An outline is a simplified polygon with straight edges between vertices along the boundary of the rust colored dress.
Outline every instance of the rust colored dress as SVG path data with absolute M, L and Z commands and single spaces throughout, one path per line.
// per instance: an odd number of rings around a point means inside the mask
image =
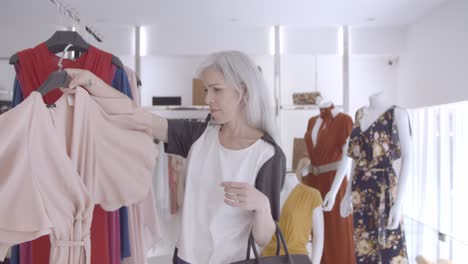
M 331 112 L 333 107 L 321 109 L 321 116 L 312 117 L 309 121 L 307 130 L 305 136 L 309 157 L 313 166 L 319 166 L 340 161 L 343 155 L 342 150 L 344 144 L 351 133 L 353 124 L 350 116 L 339 112 L 334 118 Z M 324 212 L 324 248 L 321 264 L 355 264 L 353 232 L 353 220 L 351 215 L 345 219 L 340 216 L 340 203 L 345 193 L 347 185 L 347 178 L 345 177 L 337 194 L 334 206 L 332 212 Z M 319 190 L 323 199 L 330 190 L 335 177 L 336 171 L 331 171 L 315 175 L 310 173 L 302 179 L 303 183 Z M 312 140 L 312 131 L 319 117 L 323 120 L 317 136 L 317 141 L 314 147 Z

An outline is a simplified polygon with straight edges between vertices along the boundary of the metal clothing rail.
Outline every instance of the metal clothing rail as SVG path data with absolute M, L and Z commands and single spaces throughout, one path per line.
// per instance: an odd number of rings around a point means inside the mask
M 96 29 L 88 25 L 82 26 L 81 21 L 82 21 L 78 15 L 78 11 L 67 3 L 62 0 L 49 0 L 50 2 L 56 6 L 59 10 L 61 15 L 64 16 L 68 17 L 73 23 L 76 26 L 82 27 L 83 29 L 99 42 L 102 42 L 103 37 L 102 36 Z

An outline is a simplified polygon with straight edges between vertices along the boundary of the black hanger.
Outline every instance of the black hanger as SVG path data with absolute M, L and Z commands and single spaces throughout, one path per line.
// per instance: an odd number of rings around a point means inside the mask
M 142 82 L 139 76 L 135 74 L 136 76 L 137 81 L 137 85 L 138 87 L 142 86 Z
M 67 72 L 62 69 L 62 62 L 67 51 L 74 45 L 70 44 L 69 44 L 64 48 L 62 56 L 58 62 L 58 66 L 59 70 L 55 71 L 50 74 L 45 82 L 41 84 L 42 85 L 35 90 L 40 93 L 43 96 L 47 94 L 49 92 L 56 89 L 57 88 L 63 87 L 67 88 L 71 80 L 70 79 Z
M 56 31 L 45 43 L 49 50 L 53 53 L 58 53 L 63 51 L 68 44 L 74 45 L 68 50 L 73 51 L 86 52 L 89 48 L 90 45 L 75 31 Z
M 57 71 L 53 72 L 48 76 L 48 78 L 36 91 L 40 93 L 43 96 L 47 94 L 49 92 L 56 89 L 57 88 L 63 87 L 67 88 L 70 82 L 70 79 L 66 71 L 62 70 Z
M 45 43 L 50 51 L 53 53 L 58 53 L 63 51 L 68 44 L 74 45 L 68 50 L 72 51 L 76 51 L 84 53 L 89 49 L 90 44 L 85 41 L 77 32 L 73 31 L 56 31 Z M 123 64 L 119 58 L 112 55 L 112 63 L 123 70 Z M 10 58 L 9 63 L 10 65 L 16 64 L 19 60 L 18 54 L 15 54 Z

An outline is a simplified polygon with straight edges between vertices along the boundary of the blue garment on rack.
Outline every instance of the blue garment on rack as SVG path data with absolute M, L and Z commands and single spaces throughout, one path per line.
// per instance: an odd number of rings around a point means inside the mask
M 18 80 L 15 77 L 14 84 L 13 95 L 11 107 L 13 108 L 14 107 L 22 102 L 24 98 L 23 99 L 23 94 Z
M 121 244 L 121 259 L 127 258 L 131 256 L 131 248 L 129 232 L 128 209 L 127 207 L 122 207 L 119 209 L 120 217 L 120 232 L 121 240 L 120 238 Z M 117 68 L 112 82 L 112 86 L 116 88 L 123 93 L 129 97 L 133 99 L 133 95 L 131 94 L 131 90 L 129 81 L 127 75 L 123 69 Z

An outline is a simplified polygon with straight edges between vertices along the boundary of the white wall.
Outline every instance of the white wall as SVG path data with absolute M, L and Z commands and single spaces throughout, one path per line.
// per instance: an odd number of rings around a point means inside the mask
M 342 94 L 342 58 L 339 54 L 339 40 L 338 27 L 326 28 L 283 27 L 281 30 L 280 44 L 281 56 L 281 105 L 293 105 L 292 94 L 298 92 L 304 92 L 319 91 L 325 99 L 333 101 L 337 104 L 343 105 Z
M 141 67 L 142 71 L 140 77 L 143 83 L 142 90 L 142 105 L 147 106 L 152 106 L 152 96 L 182 96 L 182 105 L 192 105 L 192 79 L 195 75 L 196 68 L 203 60 L 205 56 L 144 56 L 141 61 Z
M 211 25 L 175 25 L 163 27 L 156 25 L 142 26 L 142 69 L 141 76 L 143 84 L 142 93 L 142 104 L 147 106 L 151 105 L 153 96 L 182 96 L 182 105 L 192 105 L 192 80 L 195 76 L 198 65 L 203 62 L 207 55 L 213 52 L 223 50 L 240 50 L 250 55 L 257 64 L 261 66 L 268 85 L 273 96 L 273 83 L 274 69 L 273 58 L 270 54 L 272 49 L 270 41 L 273 37 L 272 26 L 247 26 L 239 24 Z
M 85 37 L 86 41 L 95 46 L 101 49 L 120 57 L 135 56 L 135 27 L 126 25 L 100 24 L 94 26 L 103 36 L 102 38 L 103 42 L 97 42 L 92 36 L 85 32 L 80 32 L 81 35 Z
M 192 79 L 196 74 L 197 68 L 203 61 L 207 55 L 158 55 L 160 56 L 146 56 L 142 57 L 142 67 L 141 78 L 143 83 L 142 92 L 142 105 L 147 106 L 151 105 L 153 96 L 182 96 L 182 105 L 192 105 Z M 262 56 L 252 56 L 252 58 L 257 65 L 261 66 L 264 77 L 271 92 L 271 96 L 273 96 L 273 82 L 274 70 L 273 57 L 268 55 Z
M 319 109 L 309 109 L 307 110 L 284 110 L 280 112 L 280 118 L 279 118 L 281 129 L 281 142 L 279 143 L 286 157 L 286 163 L 287 169 L 292 169 L 292 165 L 293 149 L 294 138 L 303 138 L 307 129 L 308 121 L 310 118 L 319 114 Z
M 355 112 L 360 108 L 368 105 L 368 97 L 376 92 L 383 91 L 390 95 L 389 98 L 394 104 L 397 104 L 397 92 L 398 70 L 399 66 L 398 61 L 389 56 L 376 56 L 370 55 L 366 56 L 360 55 L 350 57 L 350 109 L 349 113 L 354 119 Z M 389 65 L 389 61 L 393 61 L 392 65 Z
M 417 107 L 442 104 L 452 102 L 468 100 L 468 76 L 467 72 L 468 66 L 468 0 L 454 0 L 448 2 L 443 6 L 429 14 L 410 27 L 407 34 L 406 52 L 401 57 L 398 99 L 403 106 L 410 107 Z
M 352 27 L 350 30 L 350 53 L 354 55 L 400 55 L 405 48 L 406 28 L 402 26 L 395 27 Z
M 404 52 L 406 39 L 406 28 L 402 26 L 395 27 L 371 27 L 355 27 L 350 29 L 350 99 L 349 114 L 354 118 L 356 110 L 364 106 L 368 105 L 368 98 L 370 95 L 380 91 L 385 91 L 390 95 L 390 99 L 394 104 L 398 104 L 397 99 L 397 86 L 398 80 L 399 56 Z
M 287 26 L 281 28 L 281 52 L 284 54 L 304 54 L 308 55 L 319 54 L 337 54 L 339 45 L 338 42 L 338 27 L 318 28 L 296 27 Z
M 42 42 L 46 40 L 57 30 L 65 29 L 63 26 L 53 25 L 43 25 L 35 24 L 29 25 L 19 24 L 17 25 L 0 25 L 0 34 L 2 37 L 2 41 L 0 41 L 0 57 L 9 57 L 18 51 L 28 48 L 31 48 Z
M 151 25 L 142 27 L 143 42 L 148 43 L 143 46 L 142 54 L 147 55 L 205 55 L 216 51 L 225 50 L 240 50 L 252 55 L 265 55 L 270 54 L 270 38 L 273 33 L 270 26 L 247 26 L 239 24 L 209 25 L 177 25 L 165 26 Z
M 296 92 L 308 92 L 315 91 L 317 88 L 315 82 L 315 60 L 316 56 L 307 54 L 295 55 L 288 55 L 290 54 L 281 56 L 281 105 L 293 105 L 292 94 Z
M 343 82 L 342 66 L 342 57 L 335 55 L 289 54 L 281 56 L 281 105 L 293 105 L 292 93 L 317 91 L 320 92 L 323 98 L 333 101 L 338 105 L 343 105 L 342 80 Z

